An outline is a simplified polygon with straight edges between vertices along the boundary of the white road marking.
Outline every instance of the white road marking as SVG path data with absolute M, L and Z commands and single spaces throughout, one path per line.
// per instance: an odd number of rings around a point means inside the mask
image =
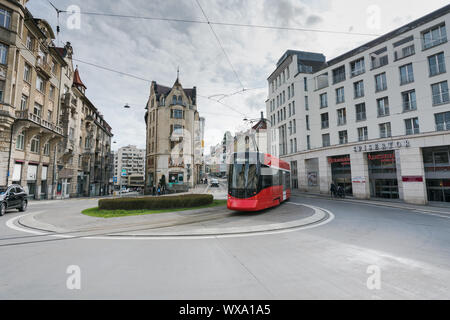
M 15 217 L 6 222 L 6 226 L 14 230 L 22 232 L 45 236 L 70 239 L 71 238 L 75 238 L 93 240 L 193 240 L 206 239 L 229 238 L 251 237 L 258 236 L 270 235 L 287 233 L 314 228 L 330 223 L 335 217 L 333 213 L 326 209 L 304 204 L 289 202 L 287 203 L 310 208 L 316 212 L 321 211 L 328 213 L 328 218 L 321 222 L 308 225 L 285 229 L 283 230 L 265 231 L 236 234 L 213 235 L 197 236 L 187 236 L 189 235 L 179 236 L 83 236 L 81 237 L 62 234 L 55 234 L 47 232 L 33 230 L 28 228 L 21 227 L 14 224 L 18 219 L 28 215 L 40 213 L 44 211 L 30 213 Z

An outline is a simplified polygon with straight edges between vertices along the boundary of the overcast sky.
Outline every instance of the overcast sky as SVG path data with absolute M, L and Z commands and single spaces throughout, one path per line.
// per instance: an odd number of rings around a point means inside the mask
M 212 25 L 238 75 L 238 80 L 208 25 L 199 24 L 87 15 L 81 15 L 80 29 L 68 29 L 67 23 L 68 14 L 62 13 L 60 17 L 61 32 L 58 41 L 59 46 L 70 40 L 74 49 L 74 58 L 130 74 L 171 87 L 176 79 L 178 65 L 180 69 L 180 83 L 187 88 L 197 86 L 198 94 L 207 97 L 215 95 L 232 93 L 242 89 L 240 80 L 246 88 L 261 88 L 232 96 L 221 101 L 227 106 L 199 97 L 197 105 L 201 116 L 206 117 L 205 153 L 209 153 L 209 147 L 220 142 L 226 130 L 233 132 L 246 128 L 243 117 L 257 118 L 264 111 L 268 92 L 266 79 L 274 70 L 277 61 L 287 49 L 324 53 L 328 60 L 373 39 L 369 36 L 248 28 Z M 319 30 L 328 30 L 381 35 L 448 4 L 447 0 L 397 0 L 393 1 L 355 0 L 199 0 L 210 21 L 219 22 L 297 27 Z M 113 128 L 113 150 L 131 143 L 145 149 L 145 107 L 149 94 L 150 83 L 107 71 L 79 62 L 73 62 L 79 66 L 80 75 L 87 88 L 86 95 L 104 115 L 105 119 Z M 195 0 L 51 0 L 59 9 L 65 10 L 71 5 L 76 5 L 84 12 L 97 12 L 127 15 L 196 20 L 204 20 L 203 15 Z M 46 0 L 30 0 L 28 6 L 34 17 L 46 19 L 56 31 L 57 20 L 55 11 Z M 132 109 L 122 108 L 127 102 Z

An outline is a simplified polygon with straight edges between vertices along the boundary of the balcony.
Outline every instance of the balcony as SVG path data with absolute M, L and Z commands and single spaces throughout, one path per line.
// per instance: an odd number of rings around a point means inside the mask
M 184 158 L 182 157 L 175 158 L 169 157 L 169 168 L 184 168 L 185 166 L 184 162 Z
M 36 68 L 37 70 L 42 72 L 43 73 L 49 78 L 50 78 L 52 73 L 51 72 L 51 66 L 45 61 L 41 58 L 39 57 L 36 62 Z
M 15 114 L 16 118 L 20 120 L 27 120 L 32 122 L 58 134 L 63 135 L 63 131 L 62 128 L 50 122 L 40 118 L 39 116 L 33 113 L 32 113 L 25 110 L 23 111 L 16 111 Z

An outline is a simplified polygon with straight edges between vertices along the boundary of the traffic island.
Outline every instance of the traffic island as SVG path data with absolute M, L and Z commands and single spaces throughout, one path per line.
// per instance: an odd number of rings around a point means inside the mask
M 83 210 L 82 213 L 88 216 L 94 217 L 105 218 L 113 218 L 142 215 L 157 214 L 173 212 L 177 212 L 191 210 L 197 210 L 216 207 L 223 207 L 227 205 L 227 200 L 213 200 L 211 203 L 199 206 L 193 207 L 176 208 L 172 208 L 153 210 L 144 209 L 136 210 L 125 210 L 121 209 L 111 210 L 100 209 L 100 207 L 97 207 Z

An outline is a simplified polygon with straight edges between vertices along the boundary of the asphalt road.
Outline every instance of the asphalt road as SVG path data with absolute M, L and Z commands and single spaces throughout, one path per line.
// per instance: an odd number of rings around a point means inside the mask
M 401 209 L 305 197 L 293 197 L 292 202 L 312 205 L 330 210 L 336 216 L 330 223 L 314 228 L 279 234 L 224 238 L 180 240 L 116 239 L 69 239 L 39 236 L 14 230 L 6 226 L 7 221 L 21 214 L 14 210 L 0 218 L 0 299 L 381 299 L 450 299 L 450 217 L 433 215 Z M 95 200 L 68 200 L 31 203 L 27 213 L 45 210 L 62 212 L 73 207 L 85 208 L 95 206 Z M 296 205 L 283 204 L 293 210 L 298 210 Z M 72 289 L 74 284 L 80 284 L 80 289 Z

